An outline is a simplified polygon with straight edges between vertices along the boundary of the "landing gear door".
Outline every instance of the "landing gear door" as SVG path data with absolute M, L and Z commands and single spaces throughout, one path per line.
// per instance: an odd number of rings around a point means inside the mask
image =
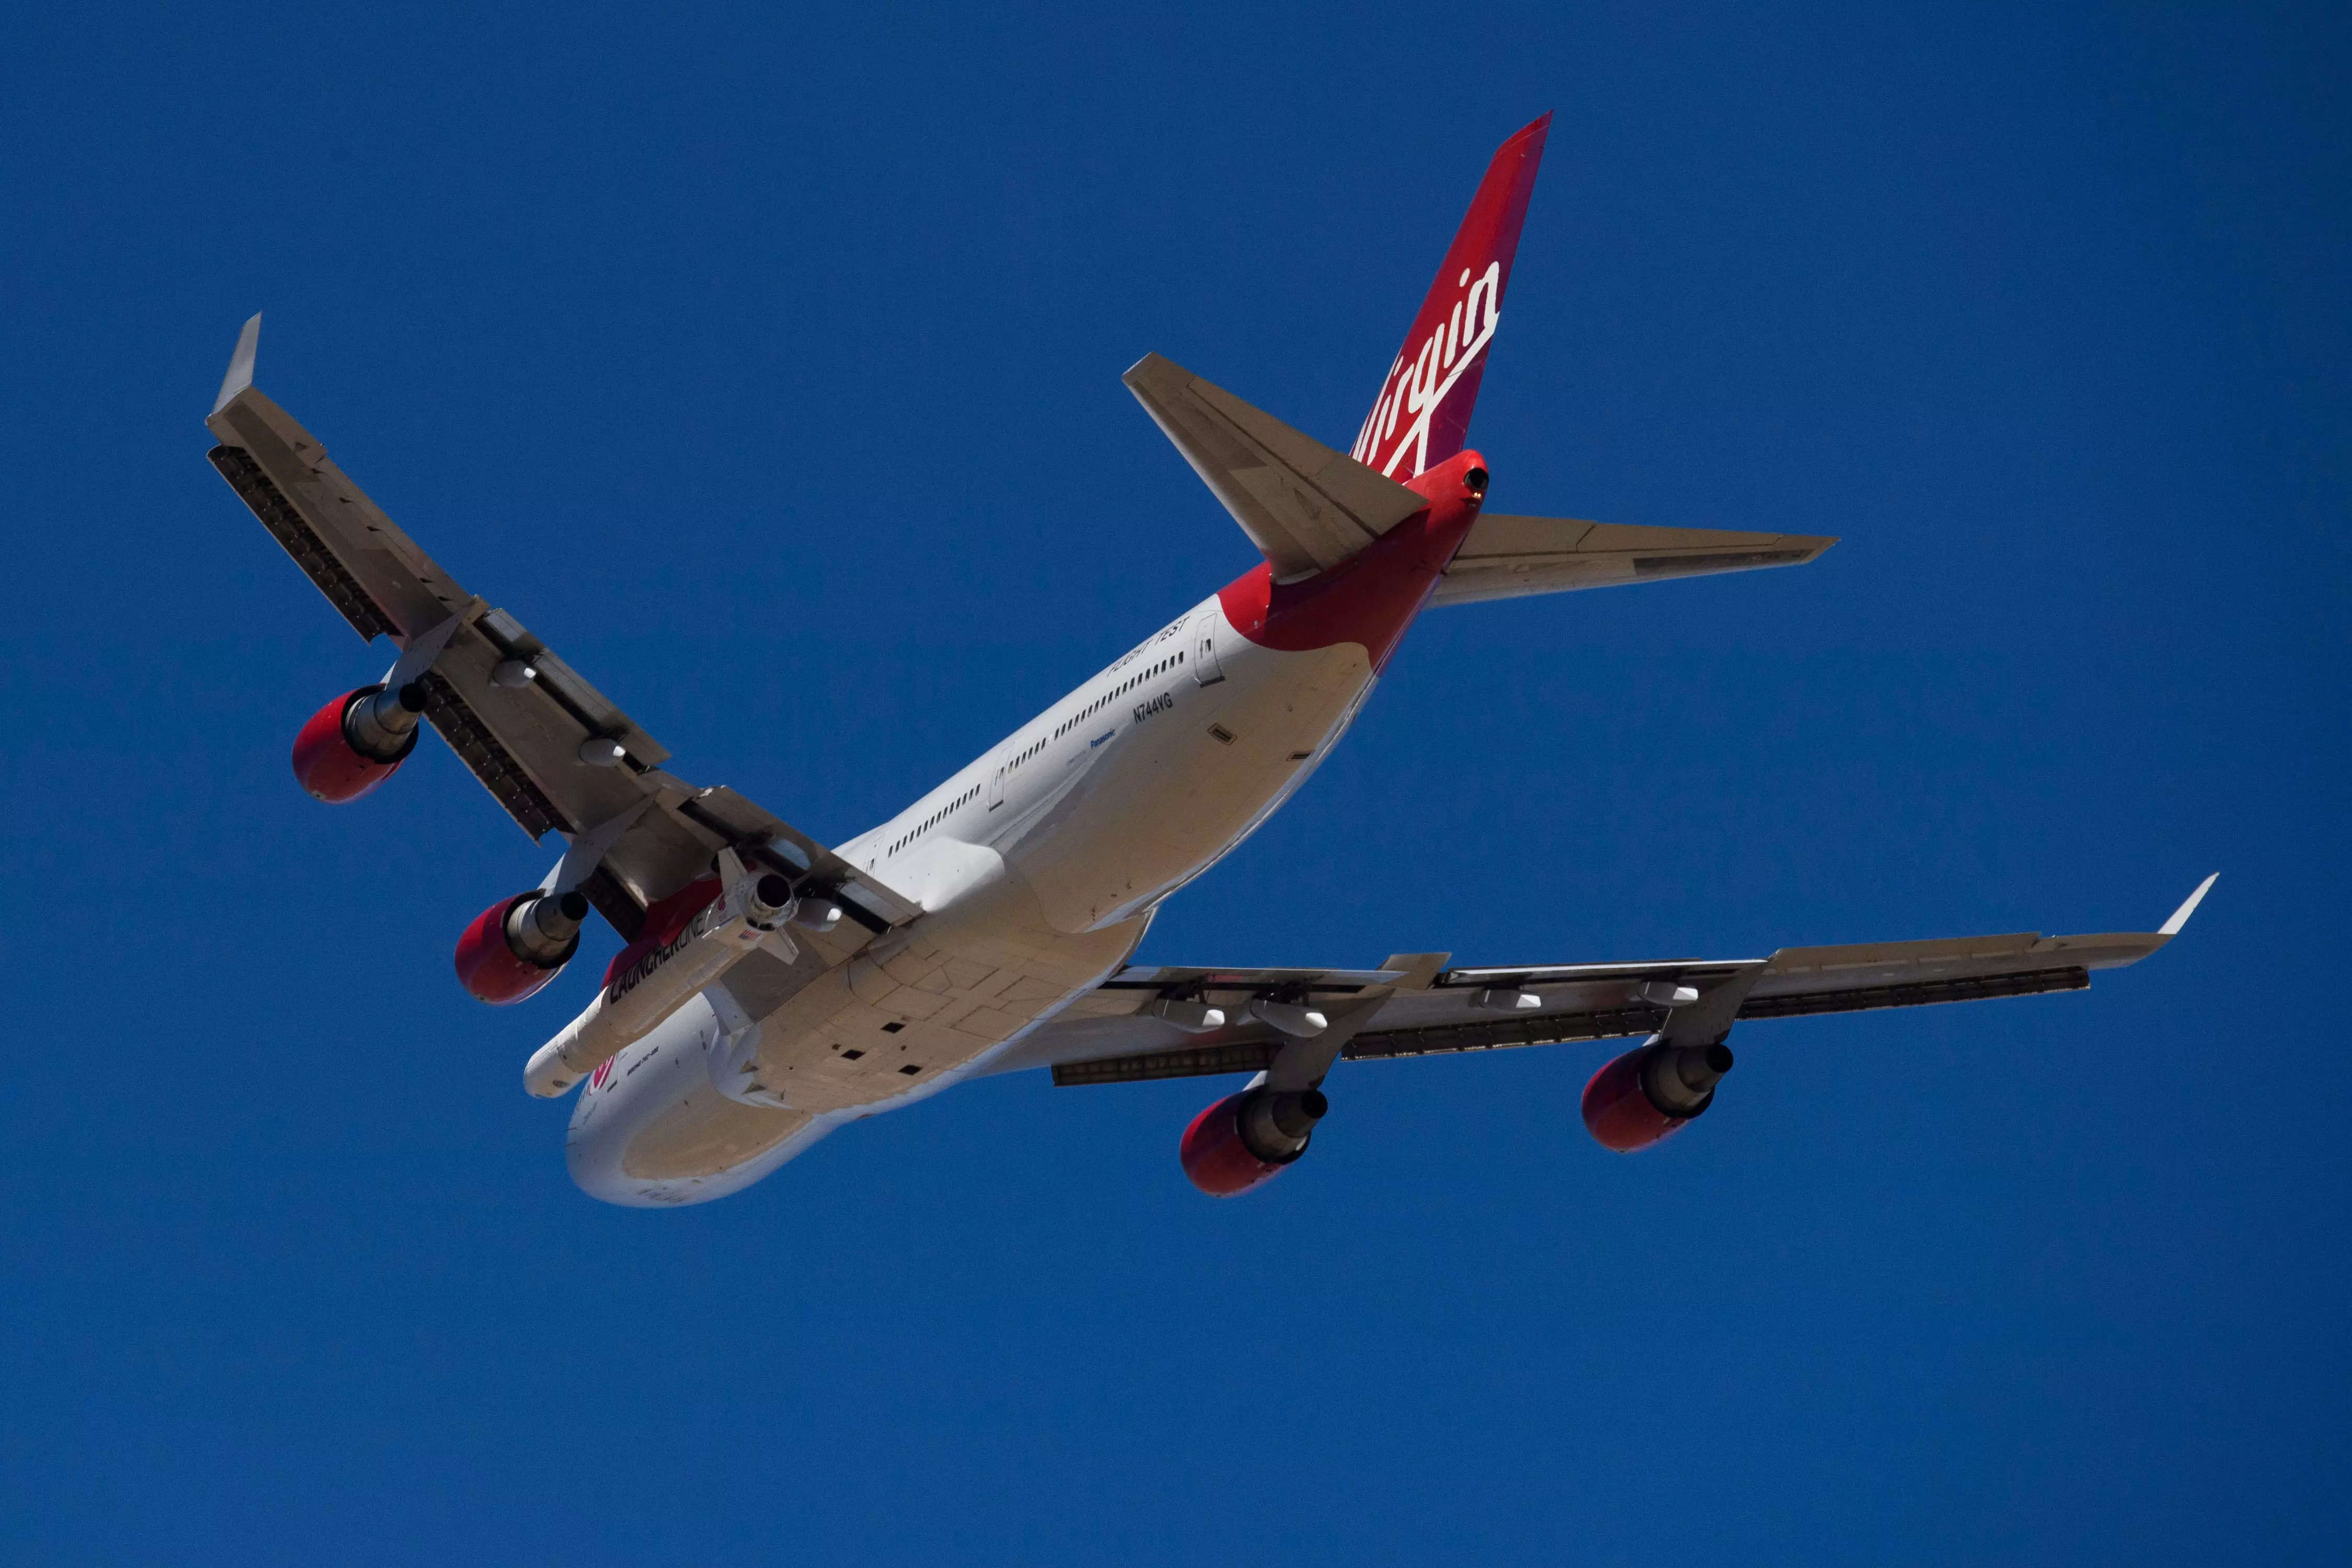
M 1224 677 L 1217 654 L 1217 635 L 1220 615 L 1215 604 L 1196 612 L 1192 627 L 1189 658 L 1196 683 L 1203 686 L 1223 681 Z

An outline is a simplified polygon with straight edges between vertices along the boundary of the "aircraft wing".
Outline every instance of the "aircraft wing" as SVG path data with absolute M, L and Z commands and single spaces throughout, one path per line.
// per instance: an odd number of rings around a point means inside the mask
M 1801 564 L 1814 559 L 1838 540 L 1830 537 L 1602 524 L 1581 520 L 1483 513 L 1474 526 L 1430 601 L 1434 605 L 1466 603 L 1682 577 Z
M 1050 1066 L 1056 1085 L 1082 1085 L 1270 1070 L 1291 1038 L 1248 1011 L 1260 998 L 1317 1009 L 1344 1038 L 1334 1054 L 1344 1061 L 1406 1057 L 1658 1034 L 1686 1043 L 1717 1040 L 1737 1022 L 2086 989 L 2092 971 L 2130 965 L 2163 947 L 2182 927 L 2216 878 L 2209 877 L 2157 932 L 2045 936 L 2032 933 L 1849 946 L 1781 948 L 1765 958 L 1445 968 L 1445 955 L 1400 955 L 1375 971 L 1174 968 L 1129 966 L 1016 1045 L 991 1071 Z M 1217 1030 L 1192 1034 L 1148 1010 L 1164 998 L 1205 1002 L 1230 1019 Z
M 402 653 L 392 674 L 425 689 L 426 716 L 499 805 L 535 840 L 553 831 L 602 851 L 601 864 L 578 885 L 626 938 L 635 939 L 646 907 L 705 874 L 722 846 L 771 857 L 826 887 L 847 915 L 874 932 L 914 917 L 916 906 L 730 789 L 694 787 L 663 768 L 669 752 L 509 613 L 471 594 L 419 548 L 330 458 L 320 441 L 253 385 L 259 316 L 247 322 L 207 426 L 218 441 L 209 458 L 257 518 L 365 641 L 383 635 Z

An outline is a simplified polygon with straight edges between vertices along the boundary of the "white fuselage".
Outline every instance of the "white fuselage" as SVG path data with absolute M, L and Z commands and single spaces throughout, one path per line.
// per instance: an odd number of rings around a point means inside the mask
M 1353 641 L 1304 652 L 1277 652 L 1241 635 L 1212 596 L 893 818 L 837 850 L 926 912 L 843 965 L 798 983 L 767 1007 L 756 983 L 730 983 L 733 1019 L 698 996 L 583 1086 L 571 1124 L 567 1159 L 575 1182 L 597 1198 L 631 1206 L 682 1205 L 726 1196 L 762 1177 L 842 1123 L 914 1102 L 980 1071 L 1015 1041 L 1114 972 L 1136 947 L 1159 902 L 1230 852 L 1297 789 L 1352 721 L 1376 678 L 1366 647 Z

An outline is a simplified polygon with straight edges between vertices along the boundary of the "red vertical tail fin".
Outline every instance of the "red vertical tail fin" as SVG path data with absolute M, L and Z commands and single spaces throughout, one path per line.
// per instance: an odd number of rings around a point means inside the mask
M 1499 320 L 1500 306 L 1551 119 L 1549 112 L 1505 141 L 1493 160 L 1349 455 L 1386 476 L 1404 480 L 1463 451 L 1488 347 Z

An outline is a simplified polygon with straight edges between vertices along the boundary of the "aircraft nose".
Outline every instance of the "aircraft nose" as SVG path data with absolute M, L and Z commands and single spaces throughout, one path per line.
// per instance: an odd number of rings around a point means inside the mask
M 646 1194 L 646 1184 L 627 1175 L 623 1165 L 631 1130 L 618 1105 L 595 1102 L 596 1085 L 583 1085 L 566 1134 L 564 1161 L 572 1181 L 583 1193 L 602 1202 L 629 1207 L 667 1207 Z
M 574 1185 L 583 1193 L 601 1201 L 633 1206 L 625 1188 L 635 1184 L 627 1183 L 620 1171 L 619 1139 L 593 1123 L 585 1126 L 575 1124 L 567 1135 L 565 1146 L 566 1167 Z

